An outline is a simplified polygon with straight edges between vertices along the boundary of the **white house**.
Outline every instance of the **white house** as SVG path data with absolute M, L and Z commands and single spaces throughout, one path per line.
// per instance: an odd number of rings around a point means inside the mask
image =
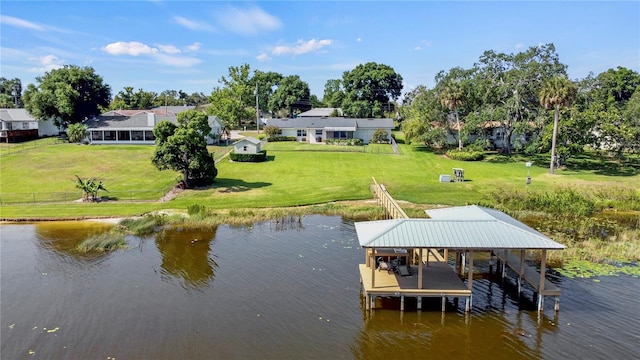
M 162 110 L 113 110 L 96 117 L 89 119 L 84 122 L 87 126 L 89 132 L 88 141 L 92 144 L 155 144 L 155 137 L 153 133 L 153 129 L 155 125 L 162 121 L 168 121 L 177 124 L 177 117 L 175 113 Z M 216 142 L 222 130 L 222 126 L 219 120 L 214 116 L 209 116 L 208 121 L 212 130 L 207 138 L 207 144 L 212 144 Z M 188 110 L 188 107 L 178 107 Z
M 313 143 L 322 143 L 328 140 L 342 140 L 358 138 L 362 140 L 364 144 L 368 144 L 377 129 L 381 129 L 387 133 L 387 137 L 391 139 L 391 132 L 394 127 L 394 123 L 393 119 L 383 118 L 354 118 L 332 117 L 317 117 L 308 116 L 304 117 L 279 119 L 269 119 L 268 124 L 279 128 L 282 136 L 296 137 L 298 141 Z
M 235 154 L 258 154 L 261 150 L 261 145 L 262 145 L 261 141 L 255 138 L 251 137 L 245 137 L 233 143 L 234 149 Z
M 59 129 L 54 125 L 52 120 L 39 121 L 33 117 L 23 108 L 0 109 L 0 141 L 6 142 L 19 141 L 34 139 L 39 137 L 54 136 L 59 134 Z

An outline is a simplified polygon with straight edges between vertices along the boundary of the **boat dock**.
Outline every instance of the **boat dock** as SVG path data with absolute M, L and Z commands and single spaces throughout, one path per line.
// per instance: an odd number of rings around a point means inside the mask
M 405 297 L 416 297 L 420 310 L 422 297 L 441 297 L 444 312 L 447 297 L 466 298 L 465 312 L 472 309 L 473 260 L 476 252 L 489 252 L 496 255 L 502 265 L 502 276 L 506 277 L 506 267 L 513 269 L 517 275 L 518 292 L 522 291 L 523 280 L 530 284 L 538 295 L 538 311 L 544 311 L 544 296 L 555 296 L 554 310 L 558 312 L 560 290 L 545 277 L 547 250 L 564 250 L 563 245 L 556 242 L 522 223 L 499 211 L 474 205 L 470 206 L 425 210 L 430 219 L 410 219 L 382 185 L 377 183 L 374 178 L 372 190 L 390 219 L 355 223 L 357 235 L 361 246 L 366 249 L 365 263 L 359 265 L 361 288 L 368 311 L 375 308 L 375 297 L 400 297 L 402 311 Z M 525 251 L 541 251 L 540 272 L 525 263 Z M 388 261 L 393 258 L 405 265 L 403 271 L 388 271 L 379 267 L 379 261 L 384 260 Z M 447 261 L 449 251 L 454 251 L 456 262 L 460 261 L 461 277 Z M 461 278 L 466 274 L 466 284 Z M 519 257 L 512 253 L 518 251 Z

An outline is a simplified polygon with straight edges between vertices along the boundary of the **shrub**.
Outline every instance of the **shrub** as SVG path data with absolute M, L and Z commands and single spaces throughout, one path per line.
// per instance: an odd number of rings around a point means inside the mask
M 484 153 L 479 151 L 466 151 L 450 150 L 446 152 L 447 157 L 453 160 L 466 161 L 479 161 L 484 159 Z
M 370 142 L 376 144 L 387 144 L 389 143 L 389 139 L 388 132 L 382 129 L 376 129 L 373 134 L 371 139 Z
M 268 138 L 277 137 L 281 134 L 281 130 L 279 127 L 272 125 L 268 125 L 263 128 L 264 132 Z
M 247 154 L 241 153 L 243 154 L 235 153 L 233 150 L 230 154 L 230 158 L 232 161 L 241 162 L 262 162 L 266 160 L 267 154 L 266 150 L 263 150 L 256 154 Z
M 363 144 L 363 139 L 354 138 L 352 139 L 328 139 L 326 140 L 326 144 L 330 145 L 349 146 L 362 146 Z
M 272 137 L 268 137 L 268 141 L 271 142 L 278 142 L 293 141 L 297 141 L 297 138 L 294 136 L 274 136 Z

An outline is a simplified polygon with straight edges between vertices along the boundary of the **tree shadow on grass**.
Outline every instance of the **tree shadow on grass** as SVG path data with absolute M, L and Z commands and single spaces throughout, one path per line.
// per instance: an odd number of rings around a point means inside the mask
M 248 191 L 254 189 L 270 186 L 273 184 L 265 182 L 256 182 L 250 183 L 239 179 L 235 179 L 217 178 L 213 187 L 211 187 L 215 189 L 219 192 L 224 193 L 231 193 Z
M 567 161 L 566 168 L 573 171 L 584 170 L 594 171 L 594 174 L 610 176 L 634 176 L 640 174 L 640 162 L 634 161 L 617 160 L 598 158 L 587 155 L 577 155 Z

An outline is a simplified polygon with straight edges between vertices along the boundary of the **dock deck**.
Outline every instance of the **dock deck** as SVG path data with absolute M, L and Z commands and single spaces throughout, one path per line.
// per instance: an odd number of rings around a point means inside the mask
M 400 297 L 403 304 L 404 297 L 417 297 L 420 305 L 422 297 L 441 297 L 443 300 L 443 312 L 445 297 L 464 297 L 470 299 L 472 293 L 446 262 L 431 261 L 428 266 L 423 266 L 422 281 L 422 289 L 418 285 L 418 266 L 410 266 L 412 276 L 401 276 L 395 273 L 382 270 L 375 270 L 375 287 L 372 276 L 372 269 L 364 264 L 359 264 L 360 275 L 364 297 L 371 300 L 367 302 L 367 308 L 372 307 L 376 296 L 383 296 Z

